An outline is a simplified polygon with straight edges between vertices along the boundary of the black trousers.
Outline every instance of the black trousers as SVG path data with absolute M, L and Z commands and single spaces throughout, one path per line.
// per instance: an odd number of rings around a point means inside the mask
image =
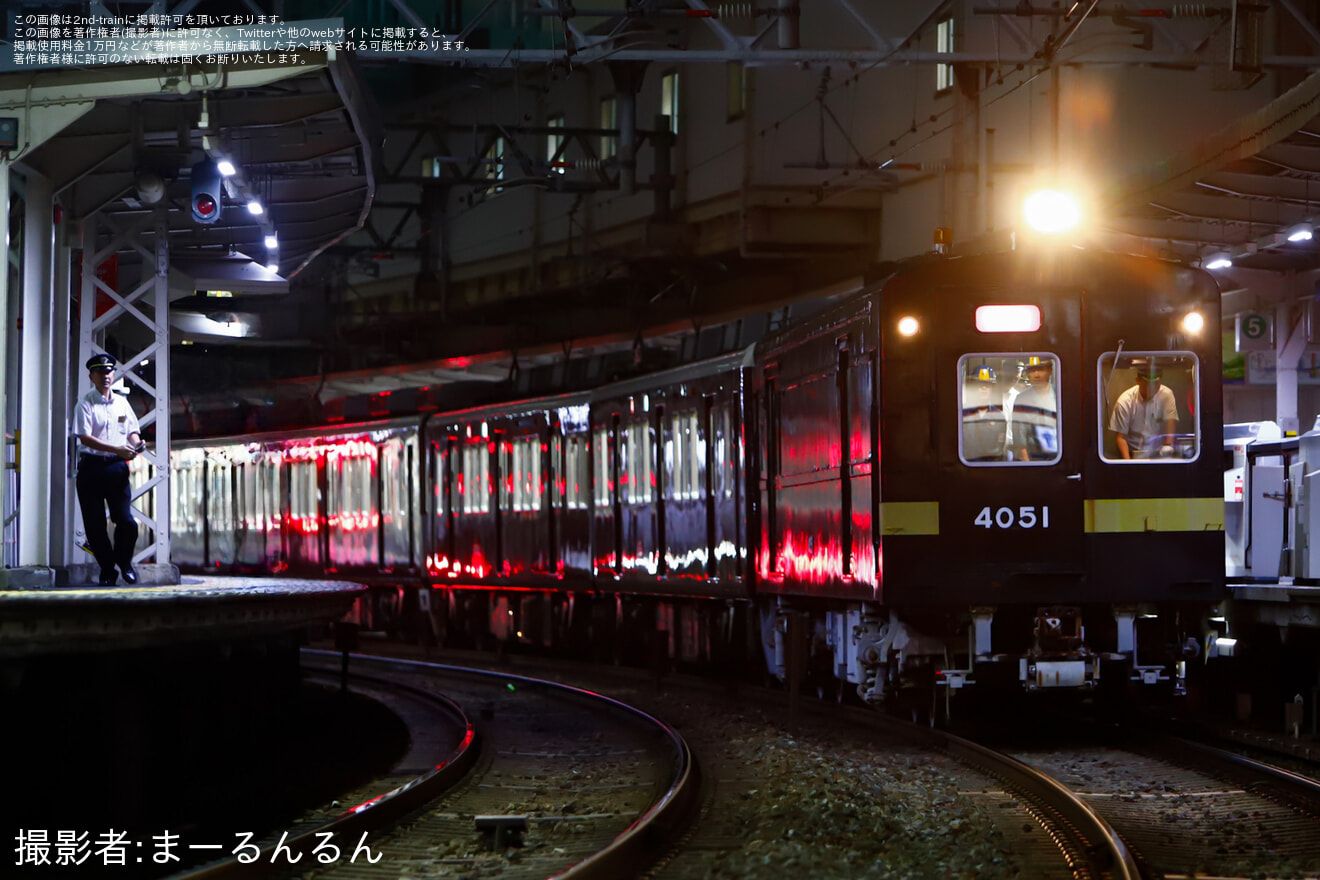
M 76 489 L 89 546 L 103 572 L 112 572 L 117 564 L 121 570 L 131 567 L 134 547 L 138 536 L 138 529 L 131 507 L 128 463 L 121 459 L 82 454 L 80 458 L 76 478 Z M 107 532 L 105 511 L 107 504 L 116 529 L 113 546 Z

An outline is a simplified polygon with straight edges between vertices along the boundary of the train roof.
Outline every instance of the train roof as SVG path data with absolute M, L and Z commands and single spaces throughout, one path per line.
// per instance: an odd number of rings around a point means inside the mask
M 755 360 L 755 345 L 749 345 L 744 349 L 713 358 L 676 367 L 643 376 L 633 377 L 601 386 L 590 392 L 591 400 L 611 399 L 652 390 L 659 386 L 666 386 L 695 380 L 752 366 Z
M 274 431 L 258 432 L 240 435 L 230 435 L 177 441 L 171 445 L 177 449 L 205 448 L 330 436 L 339 436 L 392 430 L 420 426 L 425 419 L 423 414 L 393 419 Z

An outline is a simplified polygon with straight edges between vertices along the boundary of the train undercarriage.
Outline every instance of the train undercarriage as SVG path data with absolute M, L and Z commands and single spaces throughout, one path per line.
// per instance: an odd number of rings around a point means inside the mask
M 953 703 L 971 692 L 1134 692 L 1143 699 L 1185 694 L 1188 671 L 1197 669 L 1212 612 L 1208 607 L 1099 606 L 969 607 L 962 613 L 901 613 L 872 603 L 821 604 L 783 597 L 751 601 L 571 591 L 379 588 L 359 608 L 359 624 L 412 640 L 449 647 L 566 655 L 588 660 L 652 667 L 657 670 L 711 668 L 733 676 L 774 678 L 790 686 L 856 698 L 874 706 L 931 708 L 931 718 L 949 714 Z

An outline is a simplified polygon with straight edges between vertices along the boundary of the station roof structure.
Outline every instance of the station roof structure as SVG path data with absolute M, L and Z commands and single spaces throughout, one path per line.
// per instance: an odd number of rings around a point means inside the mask
M 50 179 L 73 217 L 95 212 L 124 226 L 150 211 L 154 180 L 163 183 L 178 311 L 173 339 L 209 345 L 238 360 L 254 350 L 313 350 L 335 342 L 325 335 L 266 335 L 259 299 L 284 295 L 318 271 L 345 272 L 352 262 L 397 248 L 397 230 L 423 206 L 383 200 L 381 187 L 408 183 L 410 171 L 383 166 L 383 139 L 446 123 L 445 109 L 459 90 L 520 75 L 519 71 L 639 62 L 742 64 L 809 70 L 831 64 L 852 69 L 931 63 L 1047 65 L 1066 57 L 1062 50 L 1080 29 L 1102 22 L 1140 37 L 1087 51 L 1086 62 L 1191 68 L 1211 63 L 1213 25 L 1175 20 L 1173 9 L 1134 24 L 1121 9 L 1090 0 L 1077 5 L 1045 35 L 1021 14 L 1051 15 L 1028 5 L 986 0 L 974 13 L 997 16 L 1003 40 L 993 49 L 936 54 L 915 38 L 950 7 L 944 0 L 930 0 L 901 27 L 878 24 L 880 16 L 855 0 L 828 0 L 829 12 L 853 24 L 848 45 L 829 43 L 794 4 L 707 4 L 704 0 L 602 1 L 598 10 L 536 0 L 518 8 L 557 23 L 548 42 L 504 45 L 493 3 L 463 4 L 467 17 L 451 36 L 465 51 L 378 48 L 306 53 L 306 73 L 133 64 L 139 73 L 53 70 L 40 77 L 141 75 L 157 82 L 141 94 L 100 97 L 91 110 L 20 161 Z M 1320 218 L 1320 88 L 1320 33 L 1291 2 L 1280 2 L 1275 11 L 1296 33 L 1297 53 L 1253 59 L 1257 70 L 1284 70 L 1294 87 L 1238 124 L 1106 192 L 1105 234 L 1121 246 L 1194 263 L 1217 251 L 1229 251 L 1238 267 L 1288 274 L 1320 269 L 1320 244 L 1287 240 L 1288 230 Z M 631 302 L 611 311 L 608 294 L 583 306 L 578 331 L 570 334 L 561 303 L 528 304 L 528 309 L 448 315 L 431 356 L 266 381 L 249 375 L 215 397 L 267 403 L 311 397 L 322 399 L 462 381 L 499 382 L 520 369 L 554 364 L 570 341 L 578 352 L 624 352 L 642 344 L 672 350 L 681 346 L 684 313 L 659 304 L 647 326 L 636 326 Z M 293 2 L 183 0 L 150 4 L 151 10 L 186 15 L 216 8 L 345 26 L 388 23 L 423 29 L 441 14 L 424 0 Z M 230 182 L 230 203 L 215 226 L 198 226 L 188 218 L 189 168 L 200 156 L 236 158 L 242 172 Z M 747 301 L 706 293 L 711 310 L 687 322 L 708 325 L 747 315 Z M 858 269 L 847 264 L 820 289 L 836 296 Z M 765 279 L 765 266 L 724 262 L 719 271 Z M 515 347 L 498 341 L 518 336 L 531 323 L 542 335 Z M 259 218 L 240 209 L 246 199 L 260 199 L 268 210 Z M 214 326 L 238 323 L 251 332 L 216 334 Z M 404 78 L 412 87 L 408 101 L 391 91 Z M 404 352 L 385 337 L 381 357 Z M 276 252 L 265 247 L 272 232 L 279 238 Z M 218 291 L 233 295 L 228 301 L 203 294 Z M 200 392 L 189 405 L 206 405 Z

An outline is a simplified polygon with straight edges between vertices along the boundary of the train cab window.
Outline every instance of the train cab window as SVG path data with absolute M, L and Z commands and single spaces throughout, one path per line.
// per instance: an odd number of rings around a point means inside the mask
M 1060 458 L 1059 402 L 1057 378 L 1059 365 L 1057 357 L 1049 353 L 966 354 L 959 360 L 959 401 L 961 424 L 959 435 L 960 460 L 971 466 L 996 465 L 1030 466 L 1055 464 Z
M 1103 354 L 1098 361 L 1100 449 L 1103 461 L 1122 464 L 1141 463 L 1153 464 L 1186 463 L 1198 458 L 1200 445 L 1199 416 L 1199 370 L 1196 354 L 1184 351 L 1156 351 L 1152 352 L 1112 352 Z

